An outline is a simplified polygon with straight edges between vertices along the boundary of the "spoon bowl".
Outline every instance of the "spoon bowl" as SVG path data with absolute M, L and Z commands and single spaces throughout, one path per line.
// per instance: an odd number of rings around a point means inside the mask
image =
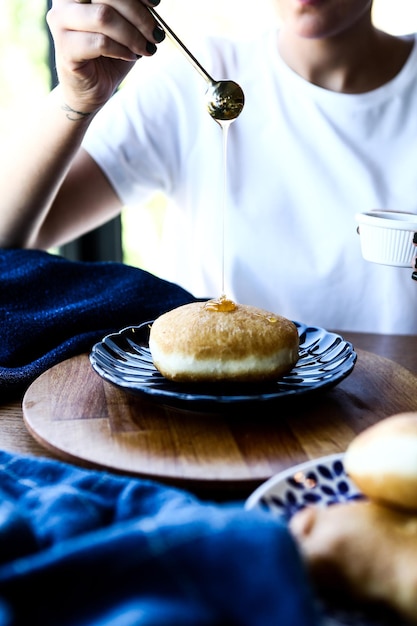
M 244 105 L 244 93 L 242 89 L 236 82 L 229 80 L 225 80 L 215 81 L 168 25 L 153 8 L 148 7 L 149 11 L 171 40 L 185 56 L 205 80 L 209 84 L 206 93 L 207 109 L 212 118 L 218 121 L 232 121 L 240 115 Z M 80 0 L 83 2 L 88 0 Z
M 229 80 L 222 80 L 220 81 L 213 81 L 209 86 L 206 93 L 207 109 L 212 118 L 218 121 L 231 121 L 237 118 L 240 114 L 244 106 L 245 99 L 243 90 L 236 82 Z

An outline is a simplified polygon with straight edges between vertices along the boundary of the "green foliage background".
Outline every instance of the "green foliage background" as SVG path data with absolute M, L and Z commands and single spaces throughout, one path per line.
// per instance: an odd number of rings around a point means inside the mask
M 32 98 L 37 98 L 43 93 L 47 93 L 50 86 L 50 75 L 48 63 L 48 39 L 45 19 L 47 8 L 47 0 L 0 0 L 0 100 L 1 124 L 7 123 L 7 114 L 24 103 L 28 106 Z

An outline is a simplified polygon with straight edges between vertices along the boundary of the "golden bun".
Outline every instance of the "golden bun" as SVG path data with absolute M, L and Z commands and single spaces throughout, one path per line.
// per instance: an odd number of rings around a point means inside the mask
M 270 381 L 276 379 L 292 369 L 298 360 L 299 336 L 295 324 L 288 319 L 250 305 L 237 304 L 226 300 L 196 302 L 178 307 L 162 315 L 154 321 L 150 331 L 149 346 L 155 367 L 168 379 L 180 382 L 215 382 L 219 381 L 244 382 Z
M 417 624 L 417 604 L 416 600 L 417 574 L 417 412 L 408 412 L 391 416 L 369 427 L 356 436 L 345 451 L 344 460 L 345 471 L 366 497 L 363 501 L 340 503 L 330 507 L 308 507 L 295 514 L 290 521 L 290 529 L 296 539 L 316 586 L 333 597 L 340 593 L 346 601 L 346 595 L 351 595 L 362 601 L 384 605 L 397 612 L 398 616 Z M 396 620 L 394 615 L 391 623 L 403 623 L 402 619 Z
M 415 515 L 367 501 L 340 503 L 329 507 L 312 506 L 295 513 L 290 522 L 290 528 L 298 543 L 315 584 L 333 599 L 340 594 L 345 603 L 349 595 L 363 601 L 386 605 L 397 612 L 400 616 L 417 624 L 417 604 L 416 600 L 417 578 L 417 519 Z M 395 619 L 393 615 L 388 623 L 405 625 L 403 619 Z
M 379 503 L 409 510 L 417 510 L 417 412 L 409 412 L 395 415 L 385 419 L 368 428 L 358 435 L 347 448 L 344 458 L 345 470 L 365 496 Z

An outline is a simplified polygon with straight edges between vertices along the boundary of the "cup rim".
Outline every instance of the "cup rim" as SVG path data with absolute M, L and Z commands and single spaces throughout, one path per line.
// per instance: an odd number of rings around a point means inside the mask
M 384 211 L 372 211 L 356 213 L 355 218 L 358 223 L 380 228 L 404 230 L 417 231 L 417 214 L 411 212 L 389 211 Z

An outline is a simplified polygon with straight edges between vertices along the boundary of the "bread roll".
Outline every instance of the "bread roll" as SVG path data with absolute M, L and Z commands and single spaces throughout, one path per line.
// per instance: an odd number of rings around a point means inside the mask
M 249 305 L 236 304 L 224 298 L 217 301 L 197 302 L 178 307 L 162 315 L 154 321 L 150 331 L 149 346 L 155 367 L 168 379 L 180 382 L 214 382 L 218 381 L 245 382 L 270 381 L 275 380 L 292 369 L 298 360 L 299 336 L 295 324 L 288 319 Z
M 402 413 L 385 419 L 366 429 L 355 438 L 348 447 L 344 457 L 344 466 L 346 471 L 358 487 L 360 491 L 371 499 L 386 505 L 417 511 L 417 413 Z
M 321 590 L 334 596 L 350 594 L 363 601 L 387 605 L 405 619 L 417 624 L 417 413 L 402 413 L 383 420 L 363 431 L 351 442 L 344 456 L 344 466 L 346 471 L 367 499 L 360 502 L 350 502 L 327 507 L 309 507 L 295 514 L 290 523 L 290 528 L 297 541 L 315 583 Z
M 333 597 L 339 593 L 346 602 L 348 594 L 362 601 L 385 604 L 407 619 L 417 623 L 417 517 L 367 501 L 338 504 L 328 507 L 309 507 L 296 514 L 290 522 L 290 528 L 296 539 L 316 586 Z M 393 620 L 393 624 L 400 622 Z

